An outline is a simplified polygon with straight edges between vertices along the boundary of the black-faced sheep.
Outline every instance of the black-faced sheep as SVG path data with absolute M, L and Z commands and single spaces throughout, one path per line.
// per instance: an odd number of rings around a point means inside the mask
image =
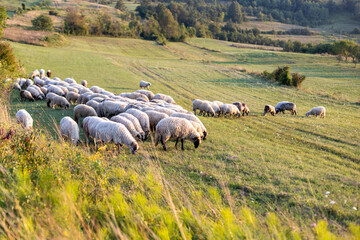
M 55 96 L 51 99 L 50 103 L 50 107 L 53 108 L 55 108 L 55 106 L 59 106 L 60 108 L 69 109 L 70 105 L 70 104 L 66 99 L 65 97 L 59 96 Z
M 203 140 L 206 140 L 208 134 L 207 130 L 203 124 L 200 120 L 199 118 L 194 115 L 187 114 L 183 113 L 174 113 L 169 116 L 171 117 L 175 117 L 184 118 L 191 121 L 197 122 L 201 126 L 203 134 Z
M 266 105 L 264 109 L 264 113 L 263 116 L 264 116 L 268 113 L 269 113 L 273 116 L 275 116 L 276 110 L 275 112 L 275 107 L 271 105 Z
M 140 123 L 141 127 L 145 133 L 145 139 L 143 140 L 146 140 L 150 133 L 150 122 L 149 118 L 147 114 L 139 110 L 135 109 L 130 109 L 125 112 L 128 113 L 132 115 L 138 119 Z
M 142 138 L 141 134 L 137 131 L 136 130 L 134 124 L 128 119 L 122 116 L 120 116 L 118 115 L 113 117 L 109 120 L 123 124 L 126 127 L 133 137 L 139 139 L 137 140 L 142 140 Z
M 145 88 L 149 89 L 149 88 L 151 85 L 151 83 L 144 81 L 140 81 L 139 87 L 141 88 Z
M 165 151 L 167 150 L 166 143 L 170 138 L 176 139 L 175 148 L 177 150 L 177 144 L 180 139 L 181 141 L 181 149 L 184 150 L 183 141 L 188 140 L 194 143 L 195 149 L 201 144 L 201 139 L 199 134 L 193 126 L 187 119 L 174 117 L 170 117 L 161 120 L 156 126 L 155 143 L 156 147 L 160 141 L 161 142 Z
M 26 99 L 33 102 L 35 101 L 32 95 L 29 91 L 25 90 L 21 90 L 20 93 L 20 97 L 21 101 L 24 99 Z
M 82 80 L 81 85 L 85 87 L 87 87 L 88 84 L 86 80 Z
M 296 105 L 294 103 L 283 101 L 285 102 L 279 102 L 275 107 L 276 114 L 279 114 L 277 113 L 282 112 L 284 114 L 286 110 L 287 110 L 291 112 L 291 115 L 296 115 L 297 111 L 296 113 Z
M 235 116 L 240 117 L 240 115 L 241 115 L 239 110 L 238 107 L 233 104 L 223 104 L 222 106 L 221 104 L 220 111 L 221 109 L 221 114 L 225 116 L 227 115 L 231 116 Z
M 66 94 L 66 98 L 70 103 L 74 104 L 76 103 L 78 98 L 79 98 L 79 94 L 75 92 L 71 91 Z
M 19 123 L 26 129 L 32 129 L 33 125 L 33 120 L 31 116 L 25 109 L 21 109 L 16 113 L 16 117 L 17 123 Z
M 78 104 L 80 105 L 75 106 L 74 111 L 74 119 L 76 123 L 79 123 L 79 119 L 82 118 L 84 118 L 90 116 L 97 116 L 97 114 L 95 110 L 91 107 L 87 105 L 82 104 Z
M 315 107 L 310 110 L 310 111 L 306 113 L 306 117 L 308 117 L 310 115 L 314 115 L 315 117 L 320 116 L 320 118 L 325 118 L 326 112 L 326 111 L 325 107 L 321 106 L 317 107 Z
M 65 140 L 69 140 L 75 145 L 77 145 L 79 141 L 79 128 L 77 124 L 74 120 L 69 117 L 65 117 L 61 119 L 60 124 L 60 132 L 62 136 Z

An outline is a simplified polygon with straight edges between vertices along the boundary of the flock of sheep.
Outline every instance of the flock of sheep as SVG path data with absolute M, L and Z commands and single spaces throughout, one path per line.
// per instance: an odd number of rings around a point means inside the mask
M 183 141 L 188 140 L 194 143 L 196 149 L 202 141 L 206 139 L 208 133 L 204 125 L 196 115 L 213 116 L 235 116 L 248 115 L 250 111 L 245 103 L 236 102 L 232 104 L 225 104 L 221 102 L 195 99 L 193 103 L 194 114 L 177 105 L 171 96 L 158 93 L 154 95 L 149 89 L 151 83 L 140 81 L 140 90 L 129 93 L 114 94 L 97 86 L 87 87 L 87 81 L 83 80 L 80 85 L 73 78 L 60 79 L 56 77 L 51 80 L 51 70 L 46 72 L 42 69 L 34 71 L 29 79 L 16 79 L 12 84 L 14 88 L 19 90 L 21 100 L 26 99 L 30 101 L 41 100 L 47 100 L 47 106 L 53 108 L 57 107 L 67 109 L 74 103 L 74 118 L 64 117 L 60 122 L 60 132 L 64 139 L 70 140 L 74 144 L 79 143 L 79 125 L 83 130 L 87 144 L 89 144 L 89 139 L 93 137 L 95 148 L 99 142 L 104 144 L 112 142 L 119 147 L 123 145 L 127 146 L 134 155 L 139 148 L 138 141 L 145 141 L 149 136 L 151 132 L 155 132 L 155 147 L 160 142 L 166 151 L 166 142 L 170 139 L 176 139 L 175 149 L 180 139 L 183 151 Z M 274 115 L 280 112 L 290 111 L 292 115 L 296 114 L 296 104 L 286 101 L 278 103 L 275 107 L 267 104 L 264 109 L 264 116 L 268 113 Z M 26 128 L 32 128 L 33 122 L 32 117 L 25 109 L 17 111 L 16 120 Z M 306 116 L 313 115 L 325 118 L 325 107 L 316 107 L 309 111 Z M 81 125 L 79 119 L 83 119 Z

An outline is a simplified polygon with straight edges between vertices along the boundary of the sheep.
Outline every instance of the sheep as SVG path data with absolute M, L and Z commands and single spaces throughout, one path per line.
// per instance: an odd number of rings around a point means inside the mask
M 52 85 L 50 86 L 49 86 L 47 90 L 48 92 L 52 92 L 60 96 L 66 97 L 64 96 L 66 96 L 65 92 L 58 86 Z
M 34 79 L 34 84 L 41 85 L 39 86 L 44 86 L 45 85 L 45 81 L 36 76 Z
M 315 117 L 320 116 L 320 118 L 323 117 L 321 118 L 325 118 L 326 112 L 326 111 L 325 107 L 321 106 L 317 107 L 315 107 L 310 110 L 310 111 L 305 114 L 307 118 L 310 115 L 315 115 Z
M 85 87 L 87 87 L 88 84 L 86 80 L 82 80 L 81 85 Z
M 44 69 L 40 69 L 40 79 L 44 78 L 45 76 L 45 70 Z
M 160 121 L 165 118 L 170 117 L 167 114 L 151 110 L 145 111 L 149 118 L 150 128 L 151 131 L 154 131 L 156 126 L 158 123 Z
M 242 103 L 242 108 L 243 108 L 242 112 L 242 116 L 244 116 L 246 113 L 246 116 L 248 116 L 250 111 L 247 105 L 248 104 Z
M 76 123 L 78 123 L 80 118 L 84 117 L 93 116 L 98 116 L 95 110 L 91 107 L 87 105 L 82 104 L 78 104 L 80 105 L 75 106 L 74 111 L 74 119 Z
M 153 110 L 164 113 L 170 116 L 171 115 L 177 112 L 174 112 L 176 111 L 167 108 L 161 107 L 157 107 Z
M 239 102 L 234 102 L 233 105 L 235 105 L 238 109 L 241 113 L 244 109 L 243 104 Z
M 48 70 L 47 73 L 47 77 L 50 78 L 52 73 L 51 70 Z
M 176 104 L 172 97 L 167 95 L 158 93 L 159 94 L 157 94 L 152 98 L 154 99 L 158 99 L 166 101 L 167 103 Z
M 140 125 L 145 133 L 145 139 L 143 140 L 146 140 L 150 132 L 150 122 L 149 118 L 147 114 L 139 110 L 135 109 L 130 109 L 125 112 L 131 114 L 134 116 L 139 120 L 140 124 Z
M 65 117 L 61 119 L 60 124 L 60 131 L 61 135 L 65 140 L 69 140 L 75 145 L 77 145 L 79 141 L 79 128 L 77 124 L 74 120 L 69 117 Z
M 189 119 L 189 121 L 193 126 L 195 129 L 199 134 L 201 139 L 205 138 L 204 137 L 204 134 L 202 130 L 202 128 L 200 124 L 194 121 L 190 121 Z
M 218 104 L 213 101 L 214 102 L 210 102 L 208 101 L 215 113 L 215 115 L 220 116 L 221 111 L 220 110 L 220 106 L 219 108 Z
M 35 101 L 32 95 L 29 91 L 25 90 L 21 90 L 20 93 L 21 102 L 23 99 L 27 99 L 32 102 L 33 102 Z
M 22 77 L 18 83 L 22 89 L 25 88 L 26 83 L 26 79 L 23 78 Z
M 101 103 L 97 106 L 97 112 L 98 116 L 102 117 L 106 117 L 110 118 L 111 117 L 119 114 L 125 112 L 125 108 L 126 104 L 125 103 L 116 101 L 117 102 L 111 101 L 105 101 Z
M 140 133 L 142 141 L 143 140 L 145 140 L 145 133 L 141 126 L 139 121 L 136 117 L 131 114 L 127 113 L 122 113 L 117 116 L 120 116 L 124 117 L 130 120 L 133 124 L 136 130 L 136 131 Z
M 79 94 L 75 92 L 70 91 L 70 93 L 69 91 L 66 95 L 66 99 L 71 103 L 75 103 L 74 104 L 76 103 L 78 98 L 79 98 Z
M 149 89 L 149 88 L 151 85 L 151 83 L 144 81 L 140 81 L 139 87 L 141 88 L 145 88 Z
M 230 116 L 237 115 L 235 116 L 240 117 L 240 112 L 238 108 L 238 107 L 233 104 L 225 104 L 221 105 L 220 109 L 221 111 L 221 115 L 222 113 L 225 117 L 228 113 Z
M 14 84 L 13 82 L 13 89 L 15 89 L 21 91 L 21 88 L 19 84 L 15 82 Z
M 224 104 L 225 103 L 223 103 L 219 101 L 212 101 L 212 103 L 216 104 L 220 109 L 220 106 Z
M 277 113 L 282 112 L 284 114 L 286 110 L 290 111 L 291 113 L 291 115 L 296 115 L 296 106 L 295 104 L 290 102 L 285 101 L 283 102 L 279 102 L 275 107 L 276 114 L 279 114 Z
M 34 78 L 36 76 L 40 76 L 40 74 L 39 70 L 35 69 L 37 70 L 35 70 L 31 73 L 30 78 Z
M 57 105 L 62 108 L 69 109 L 70 105 L 70 104 L 66 99 L 65 97 L 59 96 L 55 96 L 51 99 L 50 103 L 50 107 L 53 108 L 55 108 L 56 104 Z
M 35 99 L 39 99 L 40 100 L 45 99 L 45 95 L 43 93 L 40 88 L 34 85 L 30 85 L 27 89 Z
M 149 100 L 145 95 L 141 95 L 143 96 L 136 98 L 136 101 L 143 102 L 149 102 Z
M 55 97 L 58 96 L 57 94 L 50 92 L 49 93 L 48 92 L 46 96 L 47 106 L 50 107 L 51 100 Z
M 96 125 L 102 122 L 108 121 L 108 119 L 98 117 L 91 116 L 84 118 L 81 128 L 82 126 L 84 133 L 87 145 L 89 144 L 89 137 L 92 137 L 94 140 L 95 142 L 96 130 Z
M 47 88 L 43 87 L 40 87 L 40 89 L 45 96 L 47 95 Z
M 136 92 L 146 95 L 149 100 L 152 100 L 154 96 L 154 95 L 151 91 L 143 89 L 139 90 L 134 91 Z
M 89 101 L 85 104 L 91 107 L 97 112 L 98 107 L 99 103 L 97 101 L 91 100 Z
M 173 113 L 175 114 L 171 114 L 170 117 L 178 117 L 188 119 L 186 120 L 197 122 L 201 126 L 203 134 L 203 140 L 206 140 L 208 134 L 207 130 L 203 124 L 200 120 L 199 118 L 194 115 L 187 114 L 183 113 Z
M 211 105 L 209 101 L 205 101 L 197 99 L 196 98 L 193 102 L 193 109 L 195 116 L 196 114 L 196 110 L 199 109 L 200 111 L 199 115 L 200 114 L 202 113 L 207 114 L 213 116 L 215 115 L 215 112 L 211 106 Z
M 118 149 L 123 144 L 130 148 L 132 154 L 135 154 L 139 147 L 136 141 L 124 125 L 116 122 L 100 122 L 100 123 L 96 125 L 96 142 L 99 140 L 104 143 L 112 142 L 118 146 Z
M 61 85 L 58 85 L 58 86 L 64 93 L 64 98 L 69 91 L 67 87 L 66 85 L 66 87 Z
M 268 113 L 269 113 L 273 116 L 275 116 L 275 107 L 271 105 L 265 105 L 264 112 L 263 116 L 264 116 Z
M 97 86 L 92 86 L 90 89 L 91 91 L 95 93 L 99 93 L 100 92 L 105 90 Z
M 185 140 L 189 140 L 194 143 L 195 149 L 201 144 L 201 139 L 199 134 L 190 122 L 189 120 L 182 118 L 172 117 L 162 119 L 156 126 L 155 141 L 155 146 L 157 146 L 160 140 L 162 144 L 165 151 L 167 150 L 166 143 L 170 138 L 176 138 L 175 149 L 177 149 L 177 145 L 179 140 L 181 140 L 181 149 L 184 150 L 183 141 Z
M 34 84 L 32 80 L 30 79 L 26 79 L 25 83 L 23 84 L 22 88 L 28 88 L 26 87 L 30 86 Z
M 33 125 L 33 120 L 31 116 L 25 109 L 21 109 L 16 113 L 16 117 L 17 123 L 19 123 L 26 129 L 32 129 Z
M 123 97 L 129 98 L 132 99 L 136 99 L 141 97 L 144 96 L 147 98 L 146 95 L 142 94 L 138 92 L 133 92 L 131 93 L 120 93 L 120 96 Z
M 142 140 L 142 138 L 141 134 L 137 131 L 136 130 L 134 124 L 128 119 L 122 116 L 120 116 L 118 115 L 113 117 L 109 120 L 123 124 L 126 127 L 133 137 L 139 139 L 137 140 Z
M 70 86 L 68 86 L 66 87 L 69 92 L 72 92 L 79 93 L 79 90 L 77 88 Z
M 72 78 L 67 78 L 63 81 L 69 84 L 76 83 L 74 84 L 78 83 Z

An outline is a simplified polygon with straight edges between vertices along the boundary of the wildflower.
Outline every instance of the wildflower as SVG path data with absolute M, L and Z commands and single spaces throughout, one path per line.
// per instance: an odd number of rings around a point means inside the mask
M 335 204 L 335 201 L 330 201 L 330 204 Z
M 312 227 L 316 227 L 316 223 L 312 223 L 311 227 L 312 225 Z
M 314 214 L 315 218 L 317 215 L 318 214 Z
M 325 193 L 327 195 L 331 193 L 328 191 Z

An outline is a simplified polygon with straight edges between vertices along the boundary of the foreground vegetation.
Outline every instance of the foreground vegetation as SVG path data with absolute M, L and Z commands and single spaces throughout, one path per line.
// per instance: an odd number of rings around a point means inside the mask
M 337 61 L 334 57 L 244 49 L 226 42 L 202 39 L 191 39 L 186 43 L 171 43 L 166 47 L 157 45 L 153 42 L 140 40 L 78 37 L 70 39 L 66 46 L 55 48 L 46 48 L 13 43 L 14 51 L 28 72 L 37 68 L 52 69 L 53 75 L 62 78 L 72 76 L 78 81 L 85 79 L 92 85 L 97 85 L 115 93 L 136 91 L 139 80 L 151 81 L 153 91 L 172 95 L 177 103 L 190 110 L 193 98 L 223 101 L 229 103 L 236 101 L 246 102 L 251 110 L 250 116 L 238 119 L 200 117 L 209 132 L 209 138 L 195 151 L 190 144 L 185 144 L 185 151 L 175 151 L 171 143 L 168 153 L 148 142 L 142 143 L 139 153 L 133 157 L 125 148 L 119 154 L 110 147 L 94 152 L 93 147 L 71 146 L 58 140 L 57 125 L 63 116 L 72 116 L 72 110 L 50 110 L 42 100 L 34 103 L 19 102 L 18 92 L 11 92 L 9 113 L 1 106 L 1 128 L 5 130 L 1 137 L 15 127 L 11 118 L 19 108 L 26 108 L 35 120 L 35 133 L 23 133 L 19 128 L 11 139 L 0 141 L 2 168 L 1 206 L 4 213 L 1 232 L 4 236 L 16 238 L 28 236 L 48 238 L 55 236 L 87 238 L 235 238 L 319 238 L 328 239 L 336 235 L 351 239 L 359 239 L 359 162 L 359 89 L 357 81 L 359 70 Z M 286 65 L 307 77 L 301 89 L 285 87 L 250 76 L 246 72 L 272 71 L 279 65 Z M 273 117 L 261 117 L 263 106 L 284 100 L 296 102 L 299 116 L 284 115 Z M 321 105 L 327 107 L 327 118 L 323 120 L 303 117 L 310 108 Z

